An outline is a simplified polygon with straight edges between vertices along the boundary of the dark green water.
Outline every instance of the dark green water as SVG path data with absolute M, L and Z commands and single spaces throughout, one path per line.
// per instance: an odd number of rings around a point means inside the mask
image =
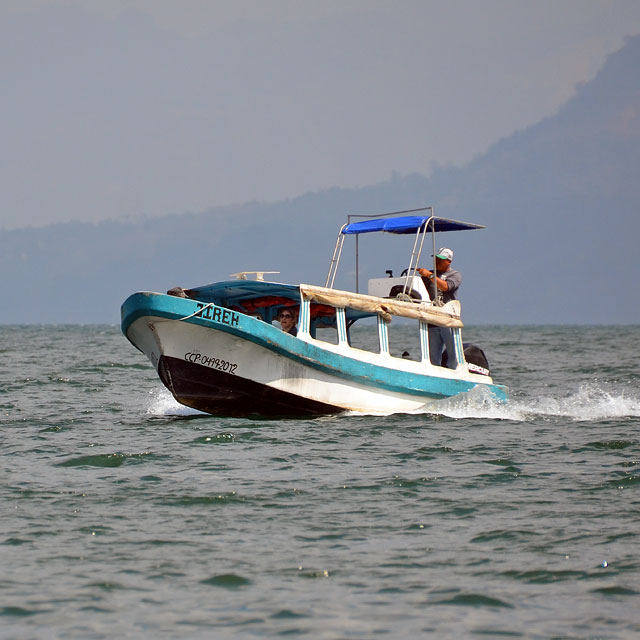
M 485 347 L 496 381 L 512 388 L 508 406 L 495 406 L 476 396 L 447 401 L 416 415 L 330 417 L 315 420 L 255 421 L 212 418 L 180 407 L 167 395 L 145 358 L 128 344 L 116 327 L 0 327 L 0 425 L 2 437 L 0 475 L 0 634 L 1 638 L 229 637 L 392 638 L 631 638 L 640 636 L 640 328 L 471 328 L 464 338 Z

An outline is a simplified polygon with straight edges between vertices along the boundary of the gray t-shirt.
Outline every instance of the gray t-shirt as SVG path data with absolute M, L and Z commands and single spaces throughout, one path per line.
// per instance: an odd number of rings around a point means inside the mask
M 439 278 L 446 281 L 449 287 L 448 291 L 440 291 L 442 299 L 445 304 L 451 300 L 457 299 L 456 293 L 462 282 L 462 275 L 457 271 L 450 268 L 445 272 L 437 275 Z M 432 299 L 434 298 L 432 281 L 427 278 L 423 278 L 426 287 Z

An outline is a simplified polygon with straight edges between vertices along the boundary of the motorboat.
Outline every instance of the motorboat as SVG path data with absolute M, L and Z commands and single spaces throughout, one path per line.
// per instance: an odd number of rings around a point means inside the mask
M 324 285 L 289 284 L 272 281 L 274 272 L 244 271 L 218 282 L 193 288 L 176 287 L 166 292 L 135 292 L 121 306 L 121 328 L 126 338 L 150 360 L 162 382 L 180 404 L 214 415 L 233 417 L 300 417 L 355 412 L 387 414 L 418 411 L 438 400 L 478 390 L 493 401 L 506 402 L 508 393 L 506 387 L 494 383 L 483 350 L 463 344 L 460 301 L 452 300 L 444 305 L 437 293 L 432 297 L 417 271 L 426 238 L 430 237 L 435 257 L 436 233 L 480 229 L 484 226 L 435 216 L 433 206 L 372 216 L 350 216 L 340 229 Z M 413 241 L 409 262 L 402 275 L 368 279 L 366 294 L 358 291 L 358 237 L 369 232 L 408 235 Z M 430 326 L 447 327 L 452 331 L 457 367 L 452 369 L 430 360 L 428 335 Z M 346 238 L 356 237 L 356 284 L 354 292 L 333 288 Z M 412 357 L 390 348 L 395 330 L 415 333 L 417 348 Z M 297 335 L 284 331 L 275 321 L 284 309 L 297 317 Z

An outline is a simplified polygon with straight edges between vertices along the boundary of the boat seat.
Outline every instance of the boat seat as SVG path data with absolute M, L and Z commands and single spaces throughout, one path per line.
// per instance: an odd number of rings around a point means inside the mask
M 408 289 L 405 293 L 405 289 L 404 285 L 394 285 L 390 290 L 387 297 L 394 298 L 400 298 L 403 296 L 410 298 L 412 300 L 419 301 L 423 300 L 421 294 L 414 289 Z
M 405 289 L 405 283 L 407 286 L 406 293 L 411 301 L 430 301 L 430 297 L 424 284 L 421 277 L 417 276 L 412 276 L 407 283 L 407 279 L 404 275 L 400 277 L 393 277 L 369 279 L 368 284 L 368 294 L 374 296 L 386 298 L 397 298 Z

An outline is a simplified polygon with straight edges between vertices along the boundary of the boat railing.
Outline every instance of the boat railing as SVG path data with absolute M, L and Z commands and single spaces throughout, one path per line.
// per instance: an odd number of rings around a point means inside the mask
M 430 210 L 432 215 L 430 217 L 425 223 L 418 228 L 414 239 L 414 243 L 404 285 L 403 295 L 407 295 L 410 288 L 409 284 L 414 276 L 417 275 L 417 270 L 419 266 L 419 261 L 421 256 L 424 243 L 424 239 L 430 222 L 433 222 L 433 207 L 428 207 L 424 210 Z M 434 297 L 434 302 L 438 303 L 438 296 L 437 293 Z M 432 231 L 433 241 L 435 247 L 435 232 Z M 435 264 L 434 266 L 434 273 L 435 271 Z
M 350 222 L 346 222 L 340 229 L 337 239 L 325 284 L 325 287 L 333 287 L 340 260 L 342 249 L 344 242 L 344 236 L 343 231 Z
M 425 302 L 416 304 L 393 298 L 387 298 L 337 290 L 313 285 L 300 284 L 301 299 L 298 338 L 305 340 L 309 338 L 333 345 L 335 349 L 355 349 L 362 351 L 363 347 L 353 347 L 349 335 L 350 322 L 347 315 L 349 311 L 358 311 L 377 318 L 376 327 L 378 342 L 378 352 L 373 352 L 382 357 L 391 357 L 389 339 L 390 323 L 393 317 L 409 318 L 418 321 L 420 345 L 420 362 L 432 365 L 429 354 L 428 326 L 435 325 L 449 327 L 453 331 L 454 345 L 457 361 L 462 366 L 466 366 L 462 343 L 461 330 L 463 326 L 460 316 L 460 303 L 456 299 L 440 307 Z M 311 304 L 333 307 L 335 311 L 335 328 L 338 332 L 332 334 L 336 342 L 323 337 L 318 339 L 311 323 Z M 363 351 L 371 351 L 365 347 Z

